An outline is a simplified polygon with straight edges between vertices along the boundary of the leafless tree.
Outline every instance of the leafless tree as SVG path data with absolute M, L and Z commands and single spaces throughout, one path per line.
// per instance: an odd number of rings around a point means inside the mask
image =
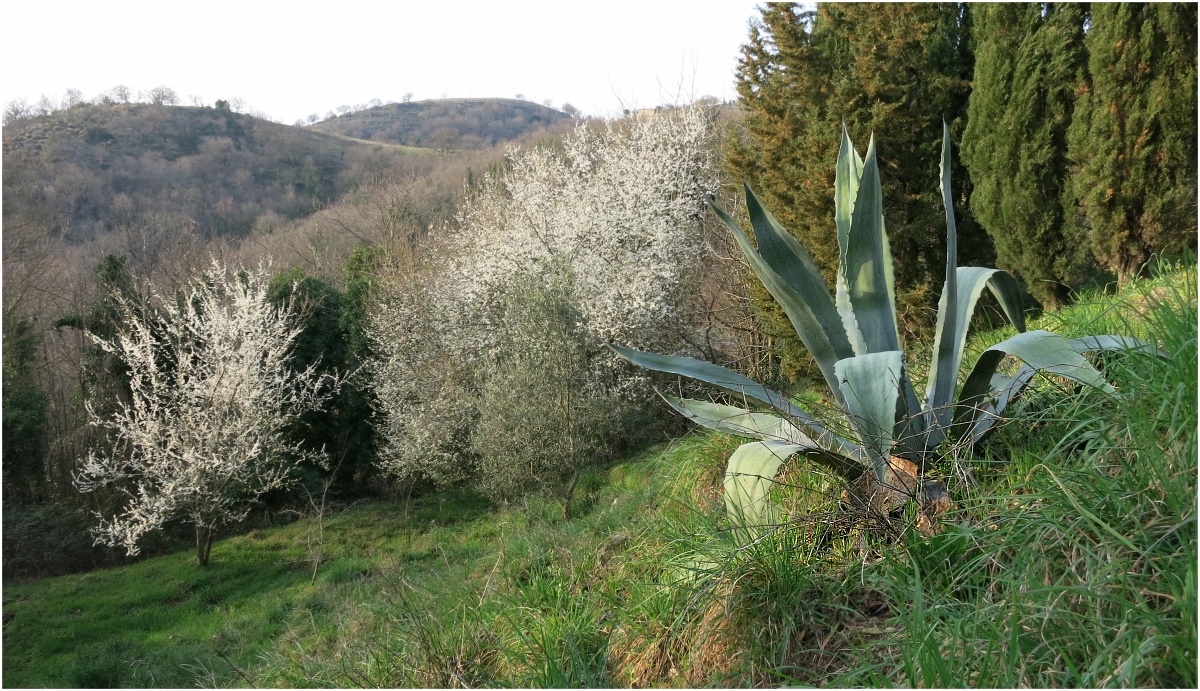
M 84 102 L 81 90 L 74 88 L 67 88 L 61 101 L 62 109 L 66 110 Z
M 24 98 L 16 98 L 8 102 L 5 107 L 3 114 L 3 124 L 8 125 L 27 118 L 32 114 L 32 110 Z
M 147 95 L 150 102 L 155 105 L 177 105 L 179 101 L 178 94 L 171 88 L 164 85 L 160 85 L 149 90 Z
M 57 110 L 55 103 L 55 101 L 48 96 L 43 94 L 34 106 L 33 109 L 34 114 L 41 116 L 49 115 L 53 113 Z

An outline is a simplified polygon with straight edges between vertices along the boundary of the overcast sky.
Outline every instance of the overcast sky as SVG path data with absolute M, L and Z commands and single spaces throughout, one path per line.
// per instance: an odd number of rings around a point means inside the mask
M 186 105 L 196 95 L 207 103 L 238 96 L 250 107 L 284 123 L 376 98 L 391 102 L 411 91 L 415 100 L 444 97 L 523 97 L 541 103 L 549 98 L 557 108 L 567 101 L 589 115 L 614 115 L 624 107 L 648 107 L 707 95 L 735 99 L 734 74 L 738 53 L 757 3 L 746 0 L 695 2 L 396 2 L 280 0 L 158 0 L 154 2 L 22 0 L 2 0 L 0 19 L 3 23 L 1 101 L 61 96 L 67 88 L 78 88 L 88 100 L 120 83 L 140 91 L 164 84 L 174 89 Z

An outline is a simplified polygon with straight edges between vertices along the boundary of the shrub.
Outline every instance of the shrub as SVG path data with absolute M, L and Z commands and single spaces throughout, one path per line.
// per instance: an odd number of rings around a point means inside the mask
M 562 275 L 569 276 L 578 337 L 615 340 L 671 352 L 694 352 L 689 307 L 706 250 L 701 231 L 705 196 L 718 189 L 711 153 L 712 124 L 703 110 L 687 108 L 595 128 L 582 124 L 555 149 L 510 150 L 504 172 L 488 176 L 458 215 L 459 230 L 446 243 L 444 259 L 420 271 L 400 270 L 381 283 L 379 300 L 371 318 L 371 338 L 377 357 L 371 368 L 380 407 L 381 466 L 393 476 L 450 484 L 474 478 L 483 441 L 475 429 L 481 405 L 496 406 L 505 396 L 540 395 L 529 389 L 501 393 L 496 380 L 524 376 L 516 371 L 531 362 L 502 352 L 504 339 L 516 344 L 505 323 L 526 285 L 554 286 Z M 617 357 L 605 352 L 588 356 L 586 383 L 577 393 L 583 397 L 621 396 L 620 415 L 626 422 L 646 426 L 632 410 L 647 410 L 653 397 L 645 377 L 629 379 Z M 493 363 L 491 372 L 480 372 L 481 363 Z
M 472 434 L 472 448 L 479 458 L 478 486 L 491 498 L 506 500 L 516 498 L 537 487 L 554 491 L 562 495 L 564 516 L 570 518 L 572 497 L 582 469 L 605 458 L 609 440 L 617 434 L 621 401 L 600 383 L 593 370 L 603 351 L 602 344 L 584 330 L 570 274 L 565 272 L 547 285 L 523 281 L 508 295 L 499 332 L 496 356 L 480 368 L 481 388 L 478 404 L 479 417 Z
M 119 402 L 114 413 L 102 415 L 89 405 L 91 424 L 109 431 L 115 443 L 113 448 L 91 452 L 76 476 L 77 487 L 85 492 L 112 485 L 128 499 L 120 514 L 100 517 L 96 541 L 137 554 L 142 536 L 180 515 L 195 525 L 198 563 L 207 564 L 214 529 L 245 517 L 256 497 L 285 483 L 295 462 L 315 455 L 287 436 L 288 427 L 308 412 L 320 408 L 341 383 L 337 377 L 318 373 L 313 365 L 297 373 L 287 366 L 300 330 L 290 309 L 270 306 L 266 270 L 232 272 L 214 261 L 212 269 L 177 296 L 156 295 L 149 310 L 119 294 L 115 297 L 122 319 L 114 338 L 93 337 L 99 347 L 129 367 L 131 399 Z

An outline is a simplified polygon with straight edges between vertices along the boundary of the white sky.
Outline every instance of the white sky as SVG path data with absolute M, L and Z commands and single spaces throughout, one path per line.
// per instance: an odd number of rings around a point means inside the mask
M 68 88 L 78 88 L 88 100 L 120 83 L 139 91 L 166 84 L 175 90 L 186 105 L 195 94 L 208 103 L 240 95 L 249 107 L 287 124 L 306 116 L 379 98 L 387 103 L 412 91 L 415 100 L 443 97 L 513 97 L 519 93 L 536 102 L 570 103 L 589 115 L 614 115 L 624 107 L 647 107 L 707 95 L 733 100 L 737 55 L 757 3 L 750 0 L 691 2 L 393 2 L 354 0 L 203 0 L 116 1 L 1 0 L 0 19 L 5 28 L 0 47 L 0 104 L 22 96 L 32 104 L 44 93 L 57 100 Z

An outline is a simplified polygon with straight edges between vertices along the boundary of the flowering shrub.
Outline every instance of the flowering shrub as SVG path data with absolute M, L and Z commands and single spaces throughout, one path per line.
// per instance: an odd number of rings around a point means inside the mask
M 198 563 L 207 564 L 214 528 L 244 518 L 255 497 L 285 484 L 296 461 L 313 456 L 285 433 L 305 412 L 320 408 L 342 382 L 335 376 L 319 374 L 314 365 L 297 372 L 286 366 L 299 330 L 289 305 L 278 309 L 269 302 L 267 270 L 233 272 L 214 262 L 211 269 L 179 295 L 154 295 L 149 308 L 119 293 L 115 296 L 122 323 L 114 339 L 92 336 L 97 345 L 129 367 L 131 396 L 110 415 L 100 415 L 88 404 L 92 424 L 110 431 L 116 444 L 111 452 L 91 451 L 75 479 L 81 492 L 111 485 L 128 496 L 123 513 L 102 519 L 96 531 L 97 543 L 122 547 L 136 555 L 142 536 L 179 516 L 195 523 Z
M 713 125 L 702 109 L 683 108 L 645 117 L 577 128 L 557 149 L 510 150 L 504 174 L 489 176 L 458 215 L 458 230 L 445 242 L 446 259 L 420 273 L 408 272 L 385 281 L 372 321 L 373 342 L 380 357 L 373 367 L 385 446 L 381 464 L 395 475 L 426 477 L 440 482 L 459 481 L 473 472 L 475 457 L 470 450 L 480 363 L 502 357 L 500 340 L 507 299 L 517 279 L 548 285 L 569 274 L 581 331 L 597 341 L 617 341 L 674 353 L 686 352 L 690 329 L 686 304 L 692 297 L 706 246 L 700 227 L 706 213 L 704 199 L 717 191 L 717 173 L 712 153 Z M 650 395 L 645 379 L 618 376 L 619 359 L 606 352 L 587 361 L 589 389 L 637 405 Z M 543 347 L 554 348 L 550 339 L 533 339 Z

